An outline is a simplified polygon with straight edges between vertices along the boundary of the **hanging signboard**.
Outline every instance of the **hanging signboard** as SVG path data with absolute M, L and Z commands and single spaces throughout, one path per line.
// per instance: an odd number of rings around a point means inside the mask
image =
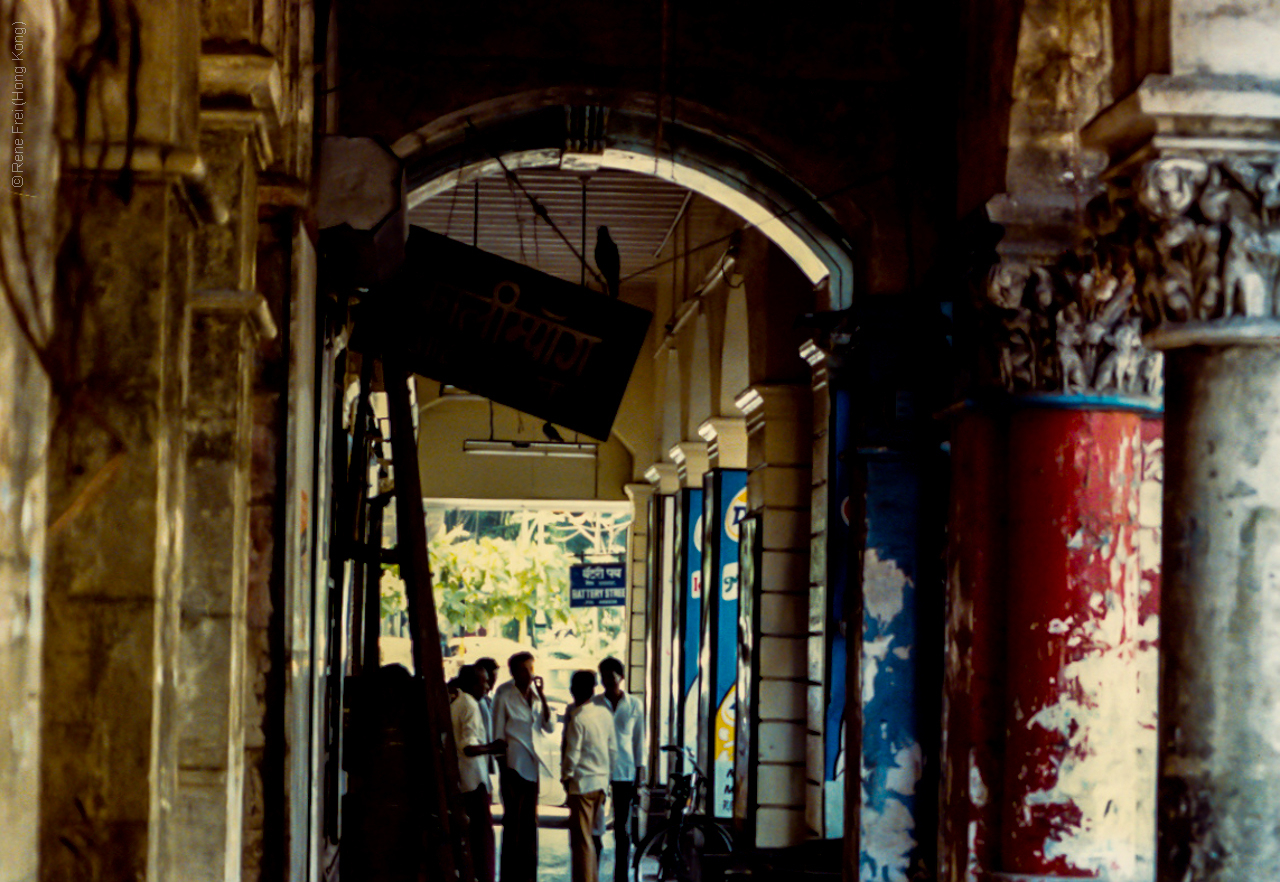
M 626 564 L 618 564 L 579 564 L 570 566 L 570 608 L 624 606 L 626 601 Z
M 398 353 L 417 374 L 449 384 L 600 440 L 607 440 L 623 394 L 652 318 L 651 312 L 417 227 L 410 227 L 404 270 L 372 305 L 372 330 L 381 349 Z

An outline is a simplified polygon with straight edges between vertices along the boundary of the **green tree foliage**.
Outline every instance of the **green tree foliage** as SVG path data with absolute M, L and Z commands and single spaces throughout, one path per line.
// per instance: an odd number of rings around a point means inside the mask
M 428 541 L 437 610 L 450 624 L 471 631 L 494 621 L 525 620 L 539 609 L 554 620 L 563 623 L 569 620 L 567 588 L 569 567 L 574 559 L 559 545 L 487 536 L 476 539 L 459 526 L 447 531 L 441 529 Z

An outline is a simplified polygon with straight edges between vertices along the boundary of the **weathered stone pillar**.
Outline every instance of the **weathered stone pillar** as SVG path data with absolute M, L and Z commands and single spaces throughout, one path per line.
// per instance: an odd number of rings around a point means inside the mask
M 163 830 L 170 822 L 176 758 L 173 717 L 175 610 L 181 567 L 182 477 L 180 398 L 183 379 L 182 334 L 188 274 L 189 216 L 170 179 L 150 176 L 133 182 L 130 202 L 74 178 L 63 187 L 63 200 L 77 215 L 74 244 L 64 245 L 64 261 L 77 267 L 60 275 L 58 286 L 81 297 L 78 385 L 83 391 L 60 399 L 49 456 L 51 527 L 49 542 L 42 795 L 42 878 L 53 879 L 160 877 Z
M 1158 880 L 1236 882 L 1280 876 L 1280 790 L 1280 763 L 1277 644 L 1280 622 L 1280 593 L 1274 576 L 1280 540 L 1280 298 L 1276 282 L 1280 256 L 1280 152 L 1280 89 L 1244 74 L 1275 68 L 1275 23 L 1249 19 L 1250 37 L 1235 55 L 1209 41 L 1242 26 L 1228 7 L 1176 3 L 1173 76 L 1150 76 L 1127 101 L 1112 108 L 1091 125 L 1088 136 L 1111 150 L 1113 165 L 1108 203 L 1097 217 L 1097 248 L 1114 254 L 1131 270 L 1148 327 L 1147 342 L 1166 352 L 1164 541 L 1161 646 Z
M 849 497 L 836 480 L 838 441 L 844 435 L 835 422 L 830 356 L 816 341 L 809 341 L 800 350 L 811 369 L 812 441 L 807 635 L 809 660 L 807 707 L 808 747 L 806 754 L 806 821 L 809 829 L 823 838 L 836 839 L 846 835 L 846 820 L 855 818 L 856 812 L 846 812 L 847 794 L 846 758 L 849 748 L 845 740 L 849 661 L 846 620 L 847 554 L 851 535 L 846 506 Z M 845 865 L 856 866 L 856 833 L 845 842 Z M 855 730 L 854 750 L 859 742 Z
M 652 538 L 650 530 L 650 509 L 656 489 L 654 485 L 633 483 L 624 488 L 632 505 L 633 519 L 628 541 L 627 577 L 629 582 L 627 609 L 629 630 L 626 680 L 630 691 L 644 700 L 646 661 L 646 641 L 648 625 L 648 563 Z
M 59 153 L 53 126 L 57 75 L 54 3 L 14 4 L 11 18 L 4 22 L 0 79 L 7 94 L 0 145 L 0 164 L 6 171 L 7 198 L 0 200 L 0 284 L 6 296 L 0 302 L 0 721 L 0 831 L 0 882 L 34 882 L 39 873 L 41 658 L 44 642 L 46 499 L 45 447 L 48 433 L 49 377 L 40 349 L 49 342 Z
M 192 381 L 185 410 L 187 475 L 184 523 L 186 528 L 184 582 L 180 606 L 177 685 L 179 741 L 175 824 L 170 831 L 171 869 L 182 879 L 239 879 L 242 860 L 246 603 L 249 551 L 249 470 L 252 412 L 249 392 L 255 345 L 260 333 L 270 337 L 275 331 L 261 296 L 252 292 L 214 291 L 196 294 L 191 303 L 190 373 Z
M 641 761 L 655 781 L 666 781 L 669 755 L 658 748 L 673 741 L 674 693 L 670 690 L 677 647 L 674 643 L 674 609 L 677 604 L 675 568 L 678 541 L 676 535 L 676 494 L 679 489 L 679 478 L 675 464 L 663 462 L 652 465 L 643 473 L 655 491 L 651 504 L 651 533 L 657 545 L 650 557 L 656 567 L 646 577 L 650 588 L 648 609 L 647 660 L 643 691 L 649 695 L 648 712 L 649 756 Z
M 755 596 L 744 600 L 739 625 L 740 640 L 735 749 L 734 816 L 751 835 L 753 847 L 774 848 L 799 844 L 805 837 L 806 777 L 804 773 L 808 749 L 807 696 L 811 675 L 807 636 L 812 441 L 809 387 L 796 385 L 757 385 L 740 394 L 734 403 L 745 414 L 748 452 L 747 509 L 758 518 L 758 549 L 742 548 L 742 556 L 758 553 Z

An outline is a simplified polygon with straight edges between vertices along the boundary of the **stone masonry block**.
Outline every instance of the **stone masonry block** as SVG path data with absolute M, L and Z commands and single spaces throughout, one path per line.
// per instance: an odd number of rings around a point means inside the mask
M 765 635 L 760 638 L 760 669 L 763 676 L 803 679 L 806 674 L 806 640 L 802 638 L 786 638 Z
M 233 637 L 230 620 L 223 618 L 184 618 L 180 627 L 178 686 L 179 766 L 187 768 L 225 768 L 228 760 L 229 727 L 239 722 L 230 719 L 232 689 L 241 689 L 241 684 L 231 682 Z
M 803 805 L 806 778 L 801 769 L 793 765 L 780 765 L 769 763 L 760 763 L 757 772 L 757 790 L 760 795 L 761 805 L 792 807 Z
M 806 721 L 810 732 L 820 734 L 824 732 L 826 724 L 825 718 L 827 707 L 826 687 L 822 685 L 809 683 L 806 687 Z
M 805 511 L 770 509 L 765 512 L 763 520 L 762 539 L 762 549 L 804 549 L 811 539 L 809 512 Z
M 807 688 L 805 684 L 794 681 L 784 681 L 762 678 L 758 687 L 758 712 L 761 720 L 804 720 L 806 716 L 806 708 Z
M 782 848 L 799 844 L 805 839 L 807 834 L 803 809 L 763 807 L 758 811 L 757 817 L 756 848 Z
M 807 731 L 802 724 L 791 722 L 762 721 L 758 728 L 758 752 L 759 762 L 787 763 L 802 764 L 805 760 Z
M 806 737 L 804 749 L 805 755 L 805 766 L 811 779 L 817 782 L 823 782 L 825 775 L 825 742 L 823 736 L 808 733 Z
M 805 633 L 807 609 L 804 596 L 791 593 L 782 594 L 770 592 L 763 592 L 760 597 L 760 627 L 763 635 L 789 636 L 799 636 Z
M 800 593 L 808 591 L 808 559 L 803 550 L 766 550 L 761 553 L 760 580 L 765 591 L 774 592 L 794 592 Z

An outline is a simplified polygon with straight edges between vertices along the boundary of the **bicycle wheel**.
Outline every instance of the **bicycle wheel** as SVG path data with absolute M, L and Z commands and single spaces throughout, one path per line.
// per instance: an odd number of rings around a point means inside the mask
M 674 878 L 674 876 L 665 875 L 662 868 L 663 854 L 669 828 L 664 826 L 652 831 L 635 847 L 631 860 L 631 870 L 630 877 L 633 882 L 665 882 Z
M 733 840 L 730 831 L 721 823 L 712 819 L 704 818 L 699 818 L 692 821 L 691 825 L 703 831 L 703 851 L 708 853 L 727 854 L 733 851 Z
M 670 826 L 657 829 L 639 845 L 633 858 L 631 879 L 635 882 L 699 882 L 702 875 L 702 857 L 704 853 L 727 854 L 732 851 L 732 837 L 725 827 L 710 818 L 690 818 L 684 823 L 679 842 L 670 842 Z

